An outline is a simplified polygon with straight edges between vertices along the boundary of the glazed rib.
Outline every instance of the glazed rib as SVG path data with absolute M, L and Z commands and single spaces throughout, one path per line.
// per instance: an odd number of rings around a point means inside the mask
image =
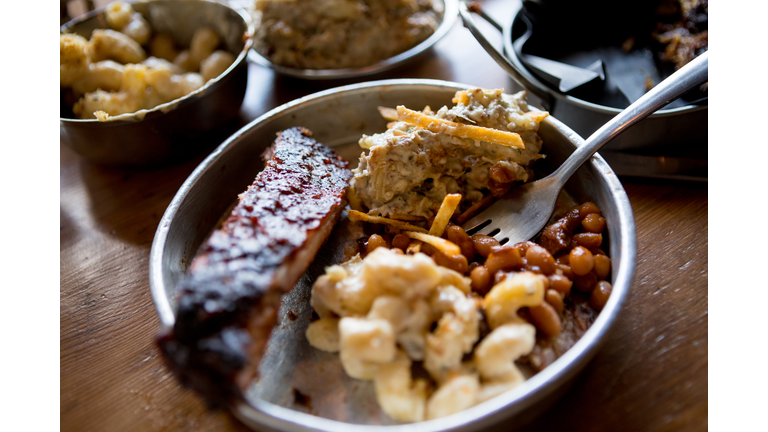
M 184 383 L 200 392 L 213 405 L 221 405 L 234 396 L 239 396 L 255 375 L 268 338 L 276 322 L 281 296 L 292 289 L 330 233 L 342 210 L 351 173 L 346 164 L 334 151 L 310 138 L 311 132 L 302 128 L 292 128 L 279 133 L 274 145 L 264 153 L 265 167 L 245 193 L 240 195 L 240 200 L 220 229 L 213 233 L 192 263 L 179 288 L 179 303 L 175 325 L 172 330 L 160 336 L 158 343 L 168 363 Z

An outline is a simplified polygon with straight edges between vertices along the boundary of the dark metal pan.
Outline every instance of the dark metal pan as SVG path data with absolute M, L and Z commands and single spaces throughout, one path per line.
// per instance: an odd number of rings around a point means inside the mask
M 633 166 L 631 172 L 616 171 L 620 174 L 700 180 L 706 180 L 707 148 L 707 108 L 705 99 L 703 104 L 691 103 L 661 110 L 641 121 L 634 127 L 612 141 L 601 152 L 608 160 L 621 158 L 621 166 Z M 588 136 L 620 112 L 620 108 L 592 102 L 560 91 L 557 87 L 547 83 L 525 66 L 515 51 L 515 36 L 519 36 L 520 28 L 526 26 L 526 18 L 522 9 L 517 11 L 512 25 L 503 27 L 477 7 L 461 3 L 459 11 L 465 25 L 486 51 L 510 76 L 515 82 L 540 99 L 542 106 L 582 136 Z M 504 52 L 499 50 L 485 37 L 470 12 L 476 12 L 503 34 Z M 691 161 L 696 169 L 689 172 L 676 171 L 685 166 L 691 166 Z M 674 163 L 671 167 L 667 162 L 674 162 L 678 159 L 685 160 L 685 164 Z M 647 165 L 647 170 L 637 169 L 638 165 Z M 627 160 L 636 156 L 638 160 Z M 647 164 L 652 159 L 653 163 Z

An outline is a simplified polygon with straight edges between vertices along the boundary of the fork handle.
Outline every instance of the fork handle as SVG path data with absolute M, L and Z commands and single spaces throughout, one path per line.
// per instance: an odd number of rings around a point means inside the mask
M 578 147 L 560 167 L 548 177 L 557 178 L 561 184 L 565 184 L 572 174 L 596 152 L 612 139 L 639 121 L 665 106 L 686 92 L 708 80 L 708 50 L 664 80 L 609 121 L 590 136 L 585 143 Z

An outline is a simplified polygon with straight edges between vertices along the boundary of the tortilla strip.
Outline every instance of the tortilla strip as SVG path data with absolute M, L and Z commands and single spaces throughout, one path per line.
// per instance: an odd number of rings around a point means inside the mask
M 422 127 L 434 133 L 442 133 L 463 138 L 468 138 L 524 149 L 525 147 L 520 135 L 516 133 L 504 131 L 472 125 L 466 125 L 435 117 L 429 116 L 419 112 L 408 109 L 403 106 L 397 106 L 398 120 Z
M 430 228 L 429 234 L 434 236 L 441 237 L 443 234 L 449 222 L 460 202 L 462 197 L 461 194 L 450 194 L 446 195 Z
M 354 186 L 350 186 L 347 191 L 347 199 L 349 203 L 351 209 L 358 211 L 362 211 L 363 209 L 360 199 L 356 196 L 356 192 Z
M 454 243 L 440 237 L 413 231 L 403 231 L 402 233 L 410 238 L 421 241 L 435 247 L 435 248 L 449 256 L 457 255 L 461 253 L 461 248 Z
M 421 248 L 423 244 L 424 243 L 418 240 L 413 240 L 409 245 L 407 248 L 406 253 L 409 255 L 413 255 L 417 253 L 421 252 Z
M 385 119 L 389 121 L 398 121 L 398 117 L 397 110 L 393 108 L 381 106 L 377 108 L 381 116 Z
M 539 123 L 549 116 L 549 112 L 545 111 L 530 111 L 523 114 L 528 117 L 530 117 L 534 122 Z
M 418 234 L 426 234 L 429 232 L 425 229 L 405 222 L 378 216 L 373 216 L 354 210 L 349 210 L 348 213 L 349 219 L 354 222 L 361 221 L 372 223 L 386 224 L 407 232 L 414 232 Z
M 390 217 L 392 219 L 402 221 L 425 221 L 425 218 L 421 216 L 416 216 L 408 214 L 403 214 L 397 213 L 395 214 L 391 214 Z

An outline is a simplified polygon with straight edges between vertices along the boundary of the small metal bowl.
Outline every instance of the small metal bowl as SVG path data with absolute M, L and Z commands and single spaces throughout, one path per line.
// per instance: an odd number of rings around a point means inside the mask
M 208 82 L 201 88 L 183 97 L 150 109 L 112 117 L 109 121 L 101 122 L 95 119 L 79 119 L 64 117 L 72 109 L 61 102 L 60 141 L 89 161 L 101 164 L 131 166 L 148 166 L 191 155 L 207 144 L 199 136 L 216 128 L 238 115 L 247 88 L 247 53 L 252 45 L 253 25 L 251 17 L 243 9 L 236 9 L 211 1 L 154 0 L 129 2 L 150 24 L 154 31 L 169 32 L 179 44 L 188 46 L 196 29 L 210 25 L 220 35 L 227 50 L 237 56 L 235 62 L 220 76 Z M 108 27 L 103 7 L 65 24 L 59 29 L 63 33 L 76 33 L 89 39 L 93 30 Z
M 311 347 L 306 340 L 305 331 L 313 313 L 308 302 L 311 286 L 317 275 L 341 255 L 337 236 L 332 235 L 294 290 L 283 298 L 280 323 L 273 331 L 260 367 L 260 379 L 252 384 L 242 402 L 230 406 L 233 414 L 255 430 L 363 432 L 389 430 L 403 432 L 451 430 L 478 430 L 505 419 L 515 417 L 515 424 L 521 424 L 540 413 L 558 398 L 597 352 L 628 298 L 635 266 L 636 238 L 631 206 L 618 178 L 599 155 L 594 155 L 568 182 L 566 189 L 577 202 L 594 201 L 607 221 L 608 233 L 605 243 L 612 258 L 612 296 L 592 326 L 574 346 L 552 364 L 516 388 L 488 401 L 448 417 L 419 423 L 399 425 L 382 413 L 376 402 L 372 382 L 352 379 L 343 372 L 337 354 L 325 353 Z M 149 268 L 150 289 L 162 326 L 171 328 L 175 320 L 176 288 L 195 252 L 236 198 L 253 180 L 263 166 L 259 156 L 274 141 L 276 132 L 295 126 L 308 127 L 318 141 L 335 148 L 350 161 L 362 153 L 357 143 L 361 135 L 385 131 L 386 121 L 379 116 L 377 107 L 403 105 L 414 107 L 450 105 L 454 92 L 471 86 L 437 80 L 387 80 L 352 85 L 324 91 L 296 100 L 272 110 L 247 125 L 223 143 L 200 164 L 180 188 L 160 221 L 151 249 Z M 546 157 L 538 167 L 543 173 L 551 172 L 584 140 L 557 119 L 549 117 L 540 126 Z M 295 400 L 295 390 L 312 398 L 312 414 Z
M 442 0 L 445 7 L 441 23 L 431 36 L 419 44 L 399 54 L 368 66 L 357 68 L 331 69 L 302 69 L 283 66 L 274 63 L 254 49 L 249 54 L 249 59 L 258 64 L 272 69 L 278 73 L 285 75 L 308 80 L 328 80 L 360 77 L 374 74 L 389 70 L 415 59 L 430 48 L 448 32 L 454 23 L 458 13 L 458 0 Z

